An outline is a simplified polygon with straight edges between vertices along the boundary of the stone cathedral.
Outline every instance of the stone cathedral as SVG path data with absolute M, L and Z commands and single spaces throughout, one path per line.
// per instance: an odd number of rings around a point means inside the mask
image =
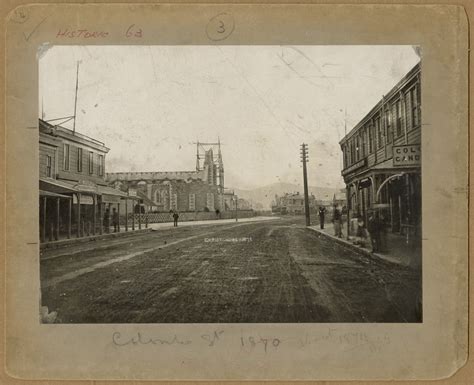
M 197 143 L 196 164 L 196 169 L 192 171 L 125 172 L 106 173 L 106 179 L 110 186 L 132 193 L 136 192 L 139 196 L 143 197 L 148 210 L 159 212 L 180 211 L 178 212 L 223 211 L 230 209 L 231 194 L 224 192 L 224 170 L 220 142 L 214 143 Z M 213 153 L 217 146 L 217 154 Z

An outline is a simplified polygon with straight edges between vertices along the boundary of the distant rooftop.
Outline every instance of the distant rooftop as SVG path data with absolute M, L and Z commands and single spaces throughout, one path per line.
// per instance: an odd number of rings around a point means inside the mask
M 384 104 L 396 94 L 405 84 L 416 76 L 421 70 L 421 62 L 418 62 L 403 78 L 398 81 L 396 85 L 389 90 L 387 94 L 383 95 L 379 101 L 347 134 L 343 137 L 339 143 L 340 144 L 344 143 L 348 139 L 362 126 L 366 123 L 368 119 L 376 113 L 376 111 L 380 110 L 383 104 Z

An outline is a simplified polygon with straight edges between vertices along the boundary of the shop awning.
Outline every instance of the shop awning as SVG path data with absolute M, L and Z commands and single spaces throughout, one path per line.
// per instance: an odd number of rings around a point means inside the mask
M 44 178 L 40 178 L 39 185 L 40 191 L 48 192 L 52 193 L 61 194 L 68 194 L 78 192 L 78 190 L 72 185 L 66 182 L 54 179 Z
M 58 198 L 71 199 L 71 196 L 64 195 L 52 192 L 40 190 L 39 192 L 40 196 L 47 197 L 53 197 Z
M 373 170 L 393 170 L 393 163 L 392 159 L 388 159 L 377 164 L 370 168 Z
M 102 195 L 109 195 L 113 196 L 126 198 L 130 198 L 128 194 L 118 189 L 113 188 L 108 186 L 104 186 L 98 185 L 97 188 L 99 194 Z
M 40 178 L 40 190 L 52 192 L 62 194 L 69 193 L 99 194 L 96 184 L 82 184 L 78 182 L 47 178 Z
M 122 198 L 139 199 L 139 197 L 133 196 L 129 196 L 128 193 L 111 187 L 93 184 L 84 184 L 72 181 L 68 181 L 46 178 L 40 178 L 39 186 L 40 190 L 46 193 L 62 194 L 83 193 L 83 194 L 98 195 L 102 196 L 102 201 L 107 203 L 118 203 Z
M 124 198 L 129 198 L 128 194 L 127 193 L 117 189 L 111 187 L 105 186 L 97 186 L 98 188 L 98 192 L 101 196 L 101 199 L 103 203 L 120 203 L 121 199 Z

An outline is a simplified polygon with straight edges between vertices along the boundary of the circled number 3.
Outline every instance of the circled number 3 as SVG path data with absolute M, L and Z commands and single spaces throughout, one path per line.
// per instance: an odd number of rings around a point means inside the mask
M 224 22 L 221 20 L 219 20 L 219 25 L 217 29 L 217 32 L 220 33 L 224 33 L 226 31 Z

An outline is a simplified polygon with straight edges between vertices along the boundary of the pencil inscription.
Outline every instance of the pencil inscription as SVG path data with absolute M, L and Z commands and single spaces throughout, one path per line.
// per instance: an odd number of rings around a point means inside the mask
M 130 337 L 123 337 L 121 332 L 114 332 L 112 335 L 112 341 L 115 346 L 124 347 L 122 346 L 139 345 L 188 345 L 193 342 L 190 340 L 181 338 L 176 335 L 170 338 L 166 338 L 148 337 L 139 332 L 134 335 Z
M 104 38 L 108 36 L 110 32 L 102 31 L 92 31 L 87 29 L 83 29 L 71 30 L 67 29 L 59 29 L 57 34 L 56 35 L 57 38 L 93 38 L 91 39 L 98 38 Z
M 233 32 L 235 28 L 235 22 L 233 16 L 227 13 L 220 13 L 210 19 L 206 27 L 206 33 L 209 39 L 213 41 L 220 41 L 224 40 L 230 36 Z

